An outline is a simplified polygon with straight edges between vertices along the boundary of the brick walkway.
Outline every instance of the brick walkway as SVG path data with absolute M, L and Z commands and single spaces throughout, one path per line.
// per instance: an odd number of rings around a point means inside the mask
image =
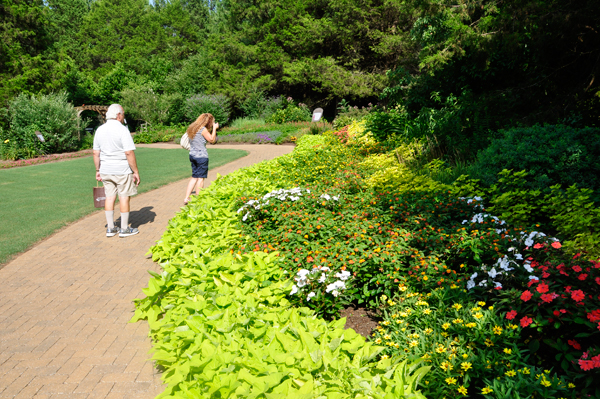
M 106 239 L 104 230 L 105 218 L 103 211 L 97 212 L 63 229 L 19 256 L 0 270 L 0 398 L 153 398 L 162 391 L 160 377 L 149 360 L 151 345 L 146 322 L 128 323 L 134 311 L 132 300 L 141 296 L 149 277 L 147 270 L 158 271 L 158 267 L 146 255 L 148 250 L 162 235 L 169 221 L 181 207 L 187 180 L 183 180 L 135 197 L 131 201 L 130 225 L 140 228 L 140 235 L 121 239 L 117 236 Z M 219 173 L 223 175 L 243 167 L 290 152 L 293 146 L 255 145 L 217 145 L 218 148 L 246 149 L 250 155 L 209 172 L 209 182 Z M 165 144 L 158 147 L 168 148 L 174 145 Z

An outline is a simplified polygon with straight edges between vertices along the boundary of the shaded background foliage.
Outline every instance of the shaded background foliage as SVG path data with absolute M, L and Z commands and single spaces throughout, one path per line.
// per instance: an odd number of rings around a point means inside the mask
M 386 107 L 385 114 L 394 108 L 398 116 L 380 117 L 383 126 L 371 125 L 380 138 L 410 130 L 410 137 L 436 137 L 439 152 L 451 159 L 472 159 L 495 138 L 497 129 L 540 123 L 560 123 L 577 127 L 597 125 L 600 90 L 596 77 L 600 67 L 600 4 L 596 1 L 521 0 L 509 2 L 496 0 L 327 0 L 225 0 L 217 2 L 206 0 L 50 0 L 46 2 L 27 0 L 4 0 L 1 4 L 0 101 L 3 108 L 19 93 L 40 95 L 65 90 L 74 105 L 122 101 L 128 95 L 154 93 L 169 109 L 156 123 L 187 123 L 184 106 L 186 100 L 195 95 L 225 95 L 232 104 L 232 117 L 260 115 L 262 111 L 247 108 L 249 103 L 262 104 L 270 97 L 281 95 L 306 103 L 310 109 L 320 106 L 331 120 L 343 98 L 359 106 L 372 102 Z

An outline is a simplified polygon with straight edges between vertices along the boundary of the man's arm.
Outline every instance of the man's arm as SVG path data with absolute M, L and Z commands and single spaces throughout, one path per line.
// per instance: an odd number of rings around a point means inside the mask
M 136 182 L 136 186 L 140 184 L 140 180 L 136 159 L 135 154 L 133 150 L 129 150 L 131 151 L 125 151 L 125 154 L 129 165 L 133 172 L 134 183 L 135 182 Z
M 100 171 L 99 173 L 100 165 L 100 150 L 94 150 L 93 152 L 93 156 L 96 172 L 96 180 L 98 181 L 102 181 L 102 179 L 100 176 Z

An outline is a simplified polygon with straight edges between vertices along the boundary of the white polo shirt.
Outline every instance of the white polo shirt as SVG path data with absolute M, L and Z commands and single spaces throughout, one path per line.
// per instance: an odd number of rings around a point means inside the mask
M 100 150 L 100 173 L 110 175 L 119 175 L 132 174 L 133 172 L 129 166 L 125 153 L 125 151 L 135 150 L 136 148 L 128 128 L 116 120 L 111 119 L 99 127 L 94 135 L 93 150 Z

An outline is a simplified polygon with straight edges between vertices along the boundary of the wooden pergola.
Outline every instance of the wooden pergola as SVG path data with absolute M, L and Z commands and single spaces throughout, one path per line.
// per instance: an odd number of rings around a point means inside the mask
M 84 103 L 84 105 L 76 107 L 75 108 L 78 112 L 77 116 L 80 117 L 81 113 L 88 110 L 98 112 L 99 116 L 103 123 L 106 122 L 106 113 L 109 107 L 110 106 L 96 105 L 85 105 Z

